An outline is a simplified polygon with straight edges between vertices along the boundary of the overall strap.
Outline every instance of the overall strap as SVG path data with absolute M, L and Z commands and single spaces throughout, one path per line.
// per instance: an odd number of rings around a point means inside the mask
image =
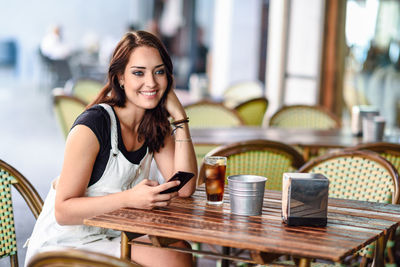
M 101 106 L 107 111 L 110 117 L 111 123 L 111 147 L 113 155 L 116 156 L 118 153 L 118 138 L 117 123 L 115 115 L 111 106 L 107 104 L 103 103 L 99 104 Z

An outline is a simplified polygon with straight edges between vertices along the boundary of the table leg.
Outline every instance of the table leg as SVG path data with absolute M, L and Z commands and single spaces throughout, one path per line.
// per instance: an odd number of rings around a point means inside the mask
M 221 267 L 229 267 L 229 260 L 225 259 L 222 259 L 221 262 Z M 222 254 L 227 255 L 231 254 L 230 253 L 230 248 L 228 247 L 222 247 Z
M 311 260 L 307 258 L 301 258 L 299 262 L 299 267 L 310 267 L 311 265 Z
M 372 266 L 383 266 L 385 265 L 384 258 L 384 253 L 386 245 L 387 240 L 387 236 L 386 235 L 382 235 L 376 242 L 375 247 L 374 258 L 372 264 Z
M 306 146 L 302 147 L 303 149 L 303 157 L 306 163 L 310 158 L 311 154 L 311 148 Z
M 131 258 L 131 252 L 130 245 L 128 243 L 129 239 L 126 233 L 125 232 L 121 232 L 121 258 L 124 259 L 130 260 Z

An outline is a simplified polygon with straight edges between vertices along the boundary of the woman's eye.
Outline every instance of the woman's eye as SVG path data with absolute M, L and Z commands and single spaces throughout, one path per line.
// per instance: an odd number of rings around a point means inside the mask
M 133 75 L 138 76 L 143 76 L 143 72 L 141 71 L 135 71 L 134 70 Z
M 154 73 L 161 75 L 165 73 L 165 70 L 163 69 L 159 69 L 161 70 L 158 70 Z

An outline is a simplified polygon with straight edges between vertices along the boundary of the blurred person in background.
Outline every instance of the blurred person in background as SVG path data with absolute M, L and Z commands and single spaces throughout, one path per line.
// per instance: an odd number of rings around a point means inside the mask
M 58 60 L 67 59 L 71 54 L 71 50 L 69 46 L 65 43 L 63 39 L 61 26 L 57 25 L 53 25 L 55 26 L 51 26 L 48 32 L 43 38 L 41 42 L 40 47 L 42 54 L 52 60 Z
M 128 32 L 116 46 L 109 67 L 107 84 L 92 103 L 76 120 L 67 138 L 63 166 L 60 176 L 52 183 L 42 211 L 37 221 L 30 239 L 26 259 L 26 264 L 33 255 L 42 250 L 57 249 L 61 247 L 71 247 L 96 251 L 120 257 L 120 232 L 82 225 L 84 219 L 125 207 L 143 209 L 167 206 L 174 197 L 188 197 L 195 191 L 196 179 L 191 180 L 176 193 L 159 194 L 163 191 L 178 185 L 180 181 L 164 182 L 164 178 L 172 177 L 178 170 L 194 173 L 197 177 L 197 165 L 186 114 L 174 91 L 173 64 L 164 46 L 156 36 L 144 31 Z M 132 260 L 144 266 L 192 266 L 192 254 L 136 245 L 132 246 Z M 179 241 L 172 245 L 189 249 L 189 244 L 184 241 Z M 168 116 L 171 116 L 176 128 L 172 131 Z M 154 158 L 157 168 L 151 168 Z M 147 236 L 138 239 L 149 241 Z M 154 171 L 159 170 L 163 177 Z

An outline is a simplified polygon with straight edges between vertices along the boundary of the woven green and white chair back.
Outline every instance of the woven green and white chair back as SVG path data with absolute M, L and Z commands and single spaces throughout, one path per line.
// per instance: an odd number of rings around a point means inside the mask
M 16 188 L 25 200 L 36 218 L 38 217 L 43 205 L 43 202 L 36 190 L 33 187 L 19 172 L 0 159 L 0 199 L 1 203 L 0 212 L 0 258 L 10 257 L 11 267 L 18 266 L 17 245 L 13 210 L 12 193 L 12 187 Z
M 256 80 L 250 81 L 242 81 L 236 82 L 227 87 L 223 93 L 223 104 L 228 107 L 232 109 L 242 103 L 251 99 L 262 97 L 264 94 L 263 90 L 264 86 L 260 81 Z
M 391 143 L 385 142 L 376 142 L 372 143 L 366 143 L 358 145 L 354 147 L 350 148 L 350 150 L 367 150 L 375 152 L 379 154 L 390 162 L 392 163 L 392 165 L 397 169 L 398 173 L 400 169 L 400 144 Z
M 396 169 L 399 173 L 400 167 L 400 144 L 391 143 L 385 142 L 376 142 L 372 143 L 366 143 L 358 145 L 354 147 L 349 148 L 349 150 L 367 150 L 372 151 L 377 153 L 389 161 Z M 394 235 L 390 237 L 386 245 L 386 250 L 388 257 L 390 263 L 394 264 L 396 260 L 396 256 L 395 248 L 397 247 L 396 243 L 400 242 L 400 228 L 398 227 Z
M 268 106 L 268 101 L 265 97 L 262 97 L 258 98 L 252 99 L 238 105 L 235 109 L 239 114 L 243 120 L 246 125 L 261 126 L 263 122 L 264 116 Z
M 269 121 L 269 125 L 272 126 L 287 128 L 299 128 L 322 129 L 331 129 L 340 128 L 341 126 L 340 120 L 333 114 L 319 106 L 297 105 L 293 105 L 291 106 L 284 106 L 279 110 L 271 117 Z
M 17 246 L 14 221 L 13 208 L 11 196 L 11 189 L 12 183 L 16 183 L 16 181 L 9 173 L 2 169 L 0 169 L 0 196 L 2 204 L 0 211 L 1 222 L 0 229 L 0 254 L 1 258 L 9 256 L 13 256 L 17 254 Z
M 215 144 L 194 144 L 194 148 L 196 156 L 197 162 L 198 167 L 200 167 L 207 153 L 208 153 L 217 147 L 219 146 Z
M 320 173 L 326 176 L 330 180 L 329 191 L 329 197 L 366 201 L 399 204 L 399 188 L 398 173 L 391 163 L 380 156 L 376 153 L 368 151 L 339 151 L 313 159 L 300 168 L 298 172 L 305 172 Z M 373 247 L 369 246 L 359 251 L 360 256 L 372 256 L 373 252 Z
M 190 127 L 193 128 L 219 127 L 232 127 L 237 126 L 245 124 L 244 123 L 239 114 L 234 110 L 226 107 L 219 103 L 212 102 L 208 101 L 201 101 L 196 103 L 185 106 L 185 111 L 187 115 L 190 119 Z
M 249 141 L 243 142 L 218 147 L 206 155 L 227 156 L 227 166 L 226 177 L 231 175 L 246 174 L 260 175 L 268 178 L 266 185 L 266 189 L 277 190 L 282 190 L 282 178 L 284 172 L 292 172 L 296 170 L 304 164 L 303 157 L 294 149 L 290 146 L 283 143 L 265 140 L 253 140 Z M 199 184 L 204 183 L 204 166 L 202 165 L 200 169 Z
M 79 115 L 85 110 L 86 104 L 85 102 L 77 98 L 72 96 L 62 95 L 53 95 L 53 108 L 58 122 L 64 136 L 66 138 L 74 122 Z
M 90 103 L 94 100 L 103 87 L 103 84 L 99 81 L 94 80 L 90 79 L 79 79 L 81 80 L 77 80 L 72 89 L 72 95 L 84 101 L 89 104 Z

